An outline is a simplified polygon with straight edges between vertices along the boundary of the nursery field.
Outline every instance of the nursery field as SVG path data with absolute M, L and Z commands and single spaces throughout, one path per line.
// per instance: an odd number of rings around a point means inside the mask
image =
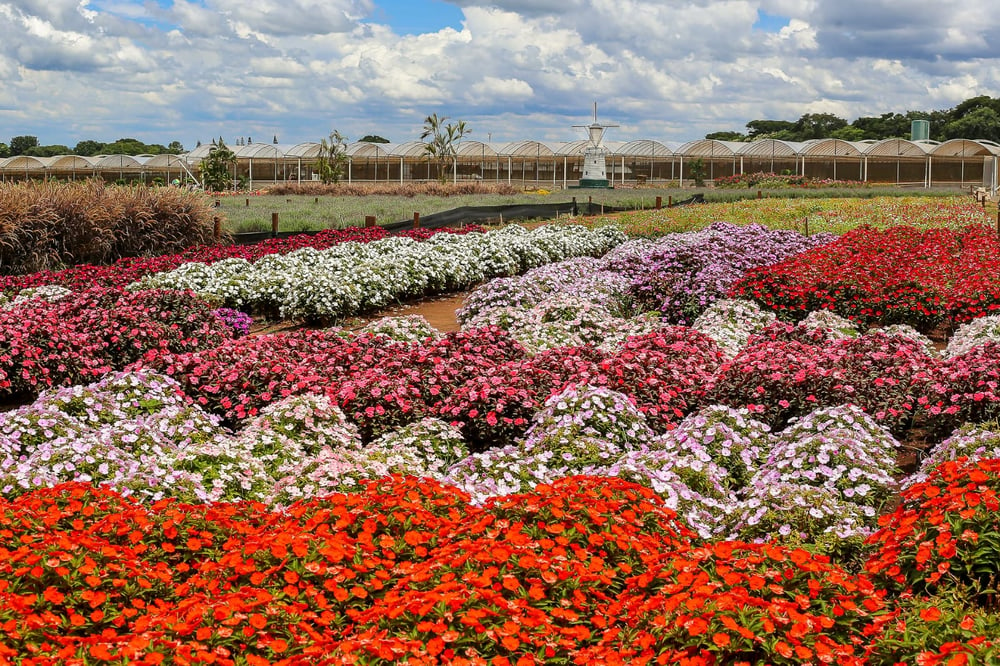
M 227 230 L 232 233 L 270 231 L 273 212 L 278 214 L 280 231 L 303 231 L 363 225 L 366 216 L 375 216 L 377 224 L 389 224 L 411 219 L 416 211 L 424 216 L 464 206 L 481 206 L 570 202 L 575 196 L 581 204 L 589 200 L 609 206 L 646 210 L 653 209 L 658 196 L 665 207 L 670 200 L 681 201 L 699 192 L 712 204 L 747 202 L 744 207 L 753 207 L 757 196 L 757 189 L 733 189 L 654 187 L 584 190 L 547 189 L 490 193 L 447 194 L 447 186 L 437 186 L 441 193 L 421 194 L 419 188 L 410 186 L 417 194 L 365 194 L 331 195 L 327 185 L 322 194 L 238 193 L 217 197 Z M 761 196 L 778 201 L 791 201 L 801 203 L 804 216 L 817 206 L 816 199 L 903 198 L 919 201 L 929 199 L 968 200 L 968 195 L 954 189 L 908 190 L 889 188 L 826 188 L 817 189 L 764 189 Z M 355 185 L 355 189 L 362 193 L 365 186 Z
M 966 199 L 878 199 L 783 202 L 775 199 L 619 216 L 614 220 L 388 236 L 380 229 L 344 229 L 241 248 L 201 247 L 170 255 L 5 278 L 0 326 L 0 517 L 0 664 L 1000 664 L 1000 238 L 990 217 Z M 451 297 L 466 292 L 455 315 L 461 330 L 439 331 L 421 316 L 376 316 L 404 302 Z M 252 335 L 262 322 L 297 324 L 293 330 Z M 794 224 L 809 204 L 809 234 Z

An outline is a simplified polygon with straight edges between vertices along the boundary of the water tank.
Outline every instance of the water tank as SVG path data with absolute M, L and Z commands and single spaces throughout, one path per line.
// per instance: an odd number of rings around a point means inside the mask
M 929 140 L 930 126 L 928 120 L 913 120 L 911 123 L 911 141 Z

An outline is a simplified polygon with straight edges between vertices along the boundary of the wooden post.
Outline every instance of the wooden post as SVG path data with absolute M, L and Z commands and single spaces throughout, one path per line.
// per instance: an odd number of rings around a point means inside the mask
M 672 199 L 672 195 L 671 195 L 669 196 L 668 197 L 668 208 L 672 207 L 673 204 Z
M 277 237 L 279 222 L 279 212 L 272 212 L 271 217 L 272 235 L 272 239 Z
M 658 210 L 662 208 L 662 197 L 657 195 L 656 199 L 655 208 Z
M 804 233 L 807 238 L 809 235 L 809 219 L 807 215 L 804 219 Z
M 315 197 L 314 199 L 314 203 L 318 204 L 318 197 Z
M 365 215 L 365 226 L 368 227 L 374 227 L 375 225 L 375 216 L 373 215 Z
M 213 219 L 214 226 L 213 235 L 215 242 L 219 242 L 221 239 L 221 229 L 222 229 L 220 217 L 216 216 Z
M 757 197 L 758 199 L 762 199 L 762 191 L 760 190 L 758 190 Z
M 414 212 L 413 217 L 413 228 L 417 230 L 420 226 L 420 216 L 419 212 Z
M 250 205 L 250 200 L 251 199 L 247 198 L 245 200 L 245 207 L 249 207 Z

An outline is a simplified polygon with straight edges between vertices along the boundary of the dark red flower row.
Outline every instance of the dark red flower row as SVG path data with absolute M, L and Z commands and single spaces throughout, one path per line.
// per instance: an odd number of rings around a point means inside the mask
M 1000 274 L 996 269 L 996 258 L 1000 252 L 1000 240 L 995 230 L 979 225 L 953 230 L 940 228 L 921 231 L 911 227 L 898 227 L 882 230 L 862 227 L 851 231 L 837 241 L 769 266 L 752 270 L 733 288 L 732 295 L 752 299 L 788 319 L 801 318 L 810 311 L 826 309 L 868 325 L 909 324 L 922 331 L 928 331 L 943 323 L 967 321 L 1000 309 Z

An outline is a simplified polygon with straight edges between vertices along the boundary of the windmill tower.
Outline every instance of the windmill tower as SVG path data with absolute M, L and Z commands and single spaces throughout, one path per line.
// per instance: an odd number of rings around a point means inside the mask
M 584 153 L 584 167 L 583 174 L 578 187 L 583 188 L 609 188 L 609 182 L 607 178 L 606 161 L 607 151 L 601 144 L 606 129 L 619 126 L 615 124 L 600 124 L 597 119 L 597 103 L 594 102 L 594 122 L 589 125 L 576 125 L 572 127 L 585 129 L 588 134 L 589 144 Z

